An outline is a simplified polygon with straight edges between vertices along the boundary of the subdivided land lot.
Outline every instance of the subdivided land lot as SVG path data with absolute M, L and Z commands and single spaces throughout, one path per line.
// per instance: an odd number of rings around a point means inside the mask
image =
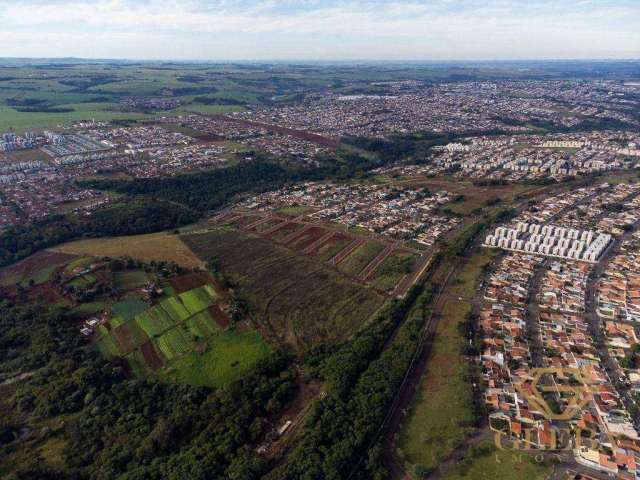
M 317 261 L 299 255 L 284 247 L 275 244 L 259 236 L 222 227 L 209 232 L 183 236 L 183 240 L 196 255 L 203 261 L 216 256 L 222 270 L 238 280 L 253 306 L 257 307 L 256 320 L 266 326 L 278 339 L 303 349 L 324 340 L 345 339 L 358 329 L 384 302 L 383 296 L 370 289 L 346 278 Z

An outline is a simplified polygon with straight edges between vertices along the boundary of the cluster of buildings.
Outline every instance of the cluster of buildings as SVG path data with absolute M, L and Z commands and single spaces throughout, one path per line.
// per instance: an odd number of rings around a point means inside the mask
M 230 155 L 238 153 L 237 149 L 227 147 L 217 144 L 192 144 L 184 146 L 164 146 L 152 147 L 146 150 L 146 156 L 148 156 L 148 161 L 144 163 L 142 171 L 132 170 L 136 177 L 142 177 L 149 176 L 149 172 L 154 176 L 165 174 L 174 174 L 178 172 L 182 173 L 210 168 L 217 168 L 224 167 L 228 161 Z
M 167 118 L 163 121 L 170 123 L 177 123 L 210 135 L 215 139 L 226 140 L 239 144 L 247 151 L 255 150 L 265 152 L 282 160 L 290 159 L 298 163 L 310 165 L 317 165 L 316 156 L 330 152 L 334 145 L 334 141 L 315 135 L 311 135 L 299 130 L 288 129 L 279 127 L 270 123 L 258 123 L 241 119 L 222 116 L 210 117 L 192 114 L 183 116 Z
M 98 152 L 103 152 L 112 148 L 112 146 L 106 142 L 96 140 L 85 135 L 76 133 L 62 134 L 47 131 L 44 135 L 49 139 L 50 143 L 41 147 L 41 150 L 57 161 L 61 161 L 70 157 L 81 158 L 85 156 L 90 156 Z
M 418 131 L 459 133 L 500 131 L 505 132 L 526 132 L 531 125 L 540 124 L 566 128 L 577 128 L 586 119 L 608 119 L 636 126 L 640 125 L 636 115 L 638 100 L 633 86 L 620 85 L 614 82 L 540 81 L 492 81 L 474 82 L 463 82 L 432 84 L 417 83 L 401 85 L 371 84 L 373 92 L 355 95 L 329 94 L 310 94 L 302 103 L 274 108 L 258 108 L 234 114 L 242 118 L 275 124 L 290 128 L 298 128 L 332 137 L 355 136 L 387 138 L 395 134 Z
M 588 299 L 596 267 L 593 262 L 574 258 L 559 258 L 510 249 L 496 260 L 486 282 L 479 317 L 482 339 L 479 357 L 482 383 L 491 426 L 500 441 L 512 448 L 539 451 L 570 451 L 578 464 L 622 479 L 635 480 L 640 473 L 640 439 L 633 416 L 637 411 L 636 398 L 629 396 L 628 388 L 640 389 L 640 347 L 636 330 L 640 312 L 640 233 L 623 232 L 625 236 L 618 253 L 608 264 L 597 284 L 594 307 Z M 513 244 L 525 232 L 540 245 L 545 247 L 545 238 L 555 238 L 555 249 L 561 239 L 589 243 L 589 237 L 598 238 L 599 233 L 549 225 L 548 222 L 562 220 L 580 204 L 625 205 L 638 189 L 634 184 L 613 186 L 606 185 L 584 189 L 559 205 L 559 198 L 551 198 L 540 208 L 535 206 L 520 215 L 512 227 L 502 227 L 493 237 Z M 620 212 L 596 207 L 584 223 L 599 222 Z M 623 370 L 626 386 L 619 383 L 618 372 L 606 364 L 612 357 Z M 527 224 L 524 219 L 543 218 L 542 224 Z M 603 333 L 604 343 L 595 340 L 598 329 Z
M 142 126 L 110 128 L 97 129 L 93 128 L 87 132 L 92 138 L 113 147 L 120 148 L 124 148 L 126 153 L 133 153 L 137 151 L 142 151 L 146 148 L 162 145 L 186 145 L 196 142 L 194 139 L 182 133 L 170 131 L 159 126 L 153 125 L 148 126 Z
M 33 132 L 27 132 L 22 135 L 18 135 L 11 132 L 5 132 L 0 137 L 0 152 L 4 152 L 27 149 L 37 148 L 39 139 L 37 135 Z
M 522 252 L 553 257 L 581 260 L 592 263 L 596 263 L 604 252 L 611 242 L 612 235 L 603 233 L 598 234 L 589 230 L 583 231 L 550 225 L 530 224 L 519 221 L 515 229 L 504 227 L 497 227 L 493 233 L 487 236 L 483 245 L 487 247 L 495 247 Z
M 363 229 L 398 239 L 415 241 L 423 245 L 430 246 L 440 237 L 459 225 L 461 220 L 455 217 L 440 214 L 439 209 L 450 201 L 449 193 L 443 191 L 433 192 L 368 184 L 336 184 L 312 182 L 265 193 L 247 199 L 238 205 L 251 209 L 268 210 L 284 206 L 296 206 L 300 205 L 313 208 L 313 213 L 308 214 L 309 218 L 338 223 L 346 227 Z
M 640 232 L 636 232 L 622 242 L 618 252 L 608 263 L 598 283 L 597 292 L 597 313 L 603 319 L 612 321 L 629 322 L 640 322 Z
M 179 98 L 171 97 L 127 97 L 121 101 L 121 106 L 126 110 L 150 112 L 148 111 L 161 111 L 174 109 L 180 106 L 181 102 Z
M 571 135 L 567 134 L 533 135 L 517 135 L 492 137 L 482 136 L 464 139 L 464 143 L 452 143 L 435 149 L 434 164 L 444 171 L 455 170 L 457 175 L 462 177 L 499 179 L 514 181 L 526 179 L 547 178 L 561 179 L 570 176 L 583 175 L 611 170 L 633 169 L 640 166 L 640 135 L 621 131 L 597 131 Z

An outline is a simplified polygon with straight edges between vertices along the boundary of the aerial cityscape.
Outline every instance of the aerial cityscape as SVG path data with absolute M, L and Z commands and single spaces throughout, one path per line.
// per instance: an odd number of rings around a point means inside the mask
M 0 248 L 0 477 L 12 480 L 214 480 L 571 480 L 640 479 L 640 27 L 640 5 L 631 0 L 591 1 L 348 2 L 178 1 L 22 0 L 0 3 L 0 42 Z

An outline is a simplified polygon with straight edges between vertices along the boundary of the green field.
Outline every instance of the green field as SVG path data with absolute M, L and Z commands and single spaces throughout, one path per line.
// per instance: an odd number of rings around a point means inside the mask
M 108 111 L 103 109 L 109 105 L 93 104 L 81 104 L 77 105 L 60 105 L 60 107 L 65 107 L 74 108 L 74 111 L 61 113 L 27 112 L 19 112 L 14 109 L 7 106 L 0 105 L 0 132 L 10 131 L 21 132 L 29 130 L 53 127 L 70 123 L 74 121 L 87 120 L 95 119 L 97 121 L 124 120 L 124 119 L 139 120 L 149 118 L 148 115 L 137 113 Z
M 444 480 L 491 480 L 495 479 L 506 480 L 518 480 L 522 479 L 533 480 L 543 480 L 549 477 L 552 468 L 547 464 L 538 462 L 532 457 L 526 454 L 497 449 L 492 442 L 484 442 L 467 453 L 462 461 L 453 468 L 451 472 L 443 477 Z
M 411 272 L 413 266 L 417 258 L 417 254 L 406 252 L 392 252 L 377 268 L 371 283 L 375 287 L 385 291 L 393 289 L 404 276 Z
M 239 282 L 243 293 L 257 310 L 256 320 L 263 322 L 276 338 L 297 347 L 305 348 L 321 341 L 347 338 L 361 326 L 383 303 L 383 297 L 372 290 L 345 278 L 317 261 L 296 254 L 259 236 L 236 231 L 228 228 L 220 228 L 204 234 L 186 235 L 182 237 L 186 244 L 202 259 L 214 257 L 219 259 L 221 270 L 230 275 Z
M 433 468 L 445 459 L 464 439 L 473 429 L 472 395 L 471 386 L 467 378 L 469 371 L 469 364 L 460 352 L 465 341 L 458 331 L 458 324 L 465 320 L 483 268 L 491 260 L 493 253 L 483 248 L 471 257 L 457 276 L 457 280 L 449 287 L 449 291 L 441 310 L 434 342 L 427 366 L 405 420 L 400 430 L 397 446 L 399 456 L 405 460 L 408 470 L 412 471 L 413 465 L 420 464 L 429 469 Z
M 217 298 L 215 291 L 210 285 L 205 285 L 183 293 L 179 295 L 180 300 L 186 309 L 190 314 L 194 314 L 205 309 L 209 306 L 214 303 Z
M 139 298 L 135 297 L 129 297 L 112 305 L 112 312 L 120 316 L 125 320 L 132 320 L 135 316 L 144 312 L 150 306 L 147 302 Z
M 105 303 L 100 301 L 93 302 L 83 303 L 75 307 L 71 311 L 71 313 L 79 317 L 88 317 L 93 315 L 97 315 L 105 311 L 107 307 Z
M 160 377 L 171 381 L 196 385 L 223 386 L 239 376 L 267 356 L 270 350 L 258 331 L 252 330 L 240 333 L 234 330 L 229 330 L 211 339 L 207 349 L 204 353 L 192 352 L 173 362 L 170 367 L 160 372 Z
M 385 248 L 382 244 L 372 241 L 368 241 L 360 246 L 338 265 L 339 270 L 349 275 L 358 275 L 364 268 L 368 264 Z
M 114 283 L 117 289 L 128 290 L 142 287 L 150 281 L 149 275 L 143 270 L 127 270 L 125 271 L 118 271 L 114 273 Z

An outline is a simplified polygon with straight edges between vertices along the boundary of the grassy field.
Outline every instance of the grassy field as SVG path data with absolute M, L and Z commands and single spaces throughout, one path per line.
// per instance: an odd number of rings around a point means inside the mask
M 163 370 L 159 373 L 160 378 L 170 381 L 194 385 L 223 386 L 239 376 L 268 355 L 269 348 L 262 338 L 259 332 L 252 330 L 241 332 L 229 330 L 210 340 L 209 344 L 205 352 L 201 353 L 193 351 L 173 362 L 170 367 Z
M 418 257 L 416 254 L 408 252 L 393 252 L 375 269 L 375 274 L 372 280 L 372 285 L 381 290 L 389 290 L 395 287 L 402 278 L 411 271 L 411 268 Z
M 280 214 L 292 217 L 296 217 L 305 214 L 310 213 L 313 209 L 309 207 L 305 206 L 285 206 L 276 210 L 276 213 L 280 213 Z
M 551 471 L 551 467 L 544 463 L 536 462 L 534 458 L 529 455 L 497 449 L 492 443 L 488 441 L 472 449 L 459 464 L 443 477 L 444 480 L 491 480 L 495 479 L 506 480 L 518 480 L 522 479 L 533 480 L 545 480 Z
M 399 456 L 405 460 L 409 471 L 413 471 L 413 465 L 420 464 L 429 469 L 433 468 L 449 455 L 464 439 L 473 428 L 473 414 L 471 408 L 472 393 L 470 384 L 465 378 L 468 373 L 468 362 L 459 352 L 465 340 L 460 336 L 457 327 L 471 309 L 471 302 L 482 272 L 482 268 L 491 260 L 493 253 L 485 248 L 475 253 L 468 261 L 452 283 L 444 300 L 432 349 L 427 366 L 408 414 L 400 430 L 397 448 Z
M 360 246 L 338 265 L 339 270 L 349 275 L 358 275 L 364 268 L 368 264 L 385 248 L 382 244 L 372 241 L 368 241 Z
M 141 287 L 145 285 L 149 281 L 149 277 L 144 270 L 128 270 L 130 271 L 114 272 L 114 283 L 116 287 L 120 289 L 127 290 Z
M 203 260 L 216 256 L 219 260 L 220 268 L 239 282 L 250 302 L 257 309 L 256 320 L 266 325 L 277 339 L 301 348 L 305 348 L 320 341 L 347 338 L 382 305 L 383 297 L 371 290 L 347 279 L 316 261 L 296 254 L 261 237 L 225 228 L 220 228 L 207 233 L 181 237 Z
M 68 262 L 73 260 L 76 256 L 57 252 L 41 251 L 25 259 L 10 266 L 0 269 L 0 284 L 5 286 L 13 284 L 22 283 L 26 284 L 32 281 L 36 284 L 40 284 L 48 281 L 55 270 Z
M 147 302 L 135 297 L 130 297 L 116 303 L 112 305 L 112 311 L 116 314 L 120 316 L 125 320 L 131 320 L 137 315 L 144 312 L 150 306 Z
M 138 113 L 109 111 L 104 109 L 109 104 L 95 104 L 86 103 L 82 104 L 60 105 L 60 107 L 71 108 L 75 111 L 60 113 L 30 112 L 19 112 L 8 106 L 0 105 L 0 132 L 10 131 L 21 132 L 29 130 L 46 128 L 70 123 L 74 121 L 87 120 L 95 119 L 97 121 L 122 120 L 126 119 L 135 120 L 150 118 L 149 115 Z
M 203 262 L 193 254 L 189 248 L 182 242 L 178 236 L 170 233 L 159 232 L 145 235 L 91 239 L 80 240 L 64 244 L 54 248 L 53 251 L 67 253 L 72 253 L 84 255 L 119 257 L 127 256 L 144 261 L 172 261 L 185 267 L 192 268 L 202 266 Z

